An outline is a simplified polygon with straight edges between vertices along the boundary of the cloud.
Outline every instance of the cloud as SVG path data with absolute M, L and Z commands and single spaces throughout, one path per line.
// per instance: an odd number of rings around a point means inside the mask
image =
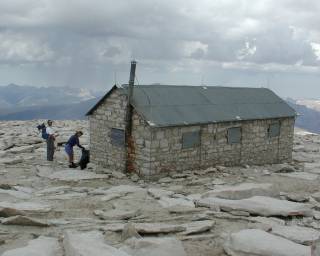
M 305 0 L 261 0 L 257 1 L 243 0 L 201 0 L 197 1 L 189 0 L 124 0 L 120 1 L 110 0 L 1 0 L 0 5 L 0 64 L 11 65 L 12 70 L 17 66 L 44 63 L 41 70 L 48 68 L 47 73 L 58 72 L 62 68 L 83 77 L 83 70 L 87 70 L 87 77 L 100 77 L 100 83 L 104 80 L 112 80 L 109 76 L 115 70 L 120 73 L 126 73 L 130 59 L 135 58 L 139 61 L 140 67 L 147 76 L 150 72 L 167 75 L 171 72 L 203 72 L 213 66 L 223 69 L 254 70 L 264 71 L 271 70 L 298 72 L 318 72 L 320 61 L 319 53 L 320 37 L 320 2 Z M 35 67 L 32 76 L 36 76 L 37 71 Z M 87 80 L 78 77 L 75 81 Z M 109 70 L 105 74 L 100 70 Z
M 5 33 L 0 34 L 0 63 L 5 64 L 20 65 L 18 64 L 33 63 L 46 62 L 50 61 L 54 58 L 54 54 L 52 50 L 48 46 L 45 42 L 42 42 L 36 38 L 28 37 L 21 35 L 17 34 Z

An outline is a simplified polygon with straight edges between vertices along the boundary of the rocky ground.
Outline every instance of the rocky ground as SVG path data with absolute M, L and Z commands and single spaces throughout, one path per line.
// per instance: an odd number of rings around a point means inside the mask
M 320 135 L 296 133 L 294 148 L 294 159 L 292 163 L 278 165 L 237 167 L 231 168 L 219 166 L 205 170 L 189 171 L 181 173 L 171 173 L 156 180 L 140 178 L 136 175 L 127 175 L 109 170 L 98 168 L 91 163 L 85 171 L 67 169 L 67 158 L 61 146 L 75 130 L 83 130 L 82 144 L 88 148 L 88 125 L 86 121 L 56 121 L 55 128 L 60 134 L 54 163 L 46 162 L 46 147 L 35 127 L 41 121 L 0 122 L 0 254 L 7 256 L 29 255 L 36 256 L 50 255 L 131 256 L 137 255 L 141 256 L 232 255 L 268 255 L 273 256 L 318 255 L 317 242 L 320 237 L 320 189 L 319 185 L 320 163 Z M 80 151 L 76 151 L 76 157 L 79 158 Z

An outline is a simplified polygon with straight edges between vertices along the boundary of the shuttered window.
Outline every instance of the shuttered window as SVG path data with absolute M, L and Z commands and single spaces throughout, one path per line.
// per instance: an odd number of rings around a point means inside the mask
M 120 129 L 112 128 L 111 131 L 110 136 L 111 140 L 111 144 L 115 146 L 123 147 L 125 144 L 125 135 L 124 130 Z
M 228 142 L 228 144 L 237 144 L 241 142 L 241 128 L 239 127 L 232 127 L 234 128 L 230 128 L 229 127 L 227 136 Z
M 196 132 L 189 132 L 183 133 L 182 138 L 182 148 L 185 149 L 199 146 L 200 144 L 200 132 L 198 131 L 194 131 Z
M 269 125 L 268 130 L 268 136 L 269 138 L 278 137 L 280 134 L 280 124 L 278 121 L 277 123 L 273 123 Z

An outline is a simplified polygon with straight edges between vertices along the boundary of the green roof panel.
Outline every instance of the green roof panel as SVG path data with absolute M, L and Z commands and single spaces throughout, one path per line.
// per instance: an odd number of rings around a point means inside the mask
M 218 86 L 187 86 L 165 85 L 135 85 L 133 93 L 133 100 L 132 104 L 139 114 L 152 126 L 159 127 L 185 125 L 246 120 L 267 119 L 287 117 L 296 117 L 296 112 L 287 103 L 270 90 L 265 88 L 222 87 Z M 89 116 L 114 89 L 119 89 L 126 93 L 127 89 L 127 84 L 120 87 L 114 87 L 87 113 Z
M 172 126 L 188 124 L 196 124 L 231 121 L 244 120 L 265 119 L 287 117 L 293 117 L 297 114 L 287 103 L 270 90 L 265 88 L 254 88 L 199 86 L 178 86 L 156 85 L 149 85 L 145 86 L 135 86 L 133 96 L 133 105 L 138 112 L 153 126 Z

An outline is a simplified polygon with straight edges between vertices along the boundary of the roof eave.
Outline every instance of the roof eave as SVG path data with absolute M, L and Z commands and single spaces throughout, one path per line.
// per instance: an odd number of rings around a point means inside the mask
M 120 88 L 116 85 L 113 85 L 111 89 L 95 104 L 85 115 L 86 116 L 88 116 L 92 115 L 92 114 L 104 101 L 116 88 Z

